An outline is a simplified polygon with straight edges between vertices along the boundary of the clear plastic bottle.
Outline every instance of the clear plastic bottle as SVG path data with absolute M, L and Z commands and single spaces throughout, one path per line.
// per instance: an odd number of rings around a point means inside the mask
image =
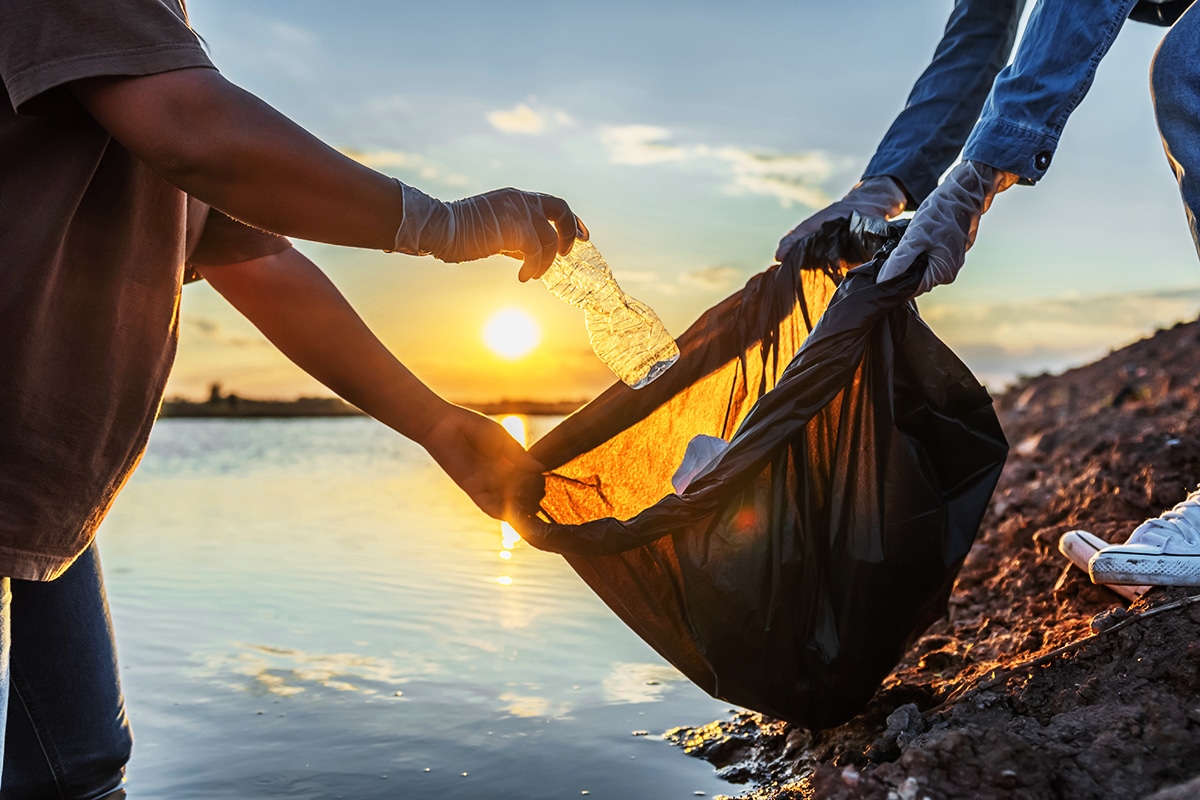
M 679 357 L 678 345 L 651 308 L 625 294 L 618 285 L 600 252 L 589 242 L 577 239 L 571 252 L 566 256 L 557 256 L 541 279 L 551 293 L 573 306 L 583 309 L 591 345 L 597 356 L 624 382 L 635 389 L 644 387 L 668 369 Z

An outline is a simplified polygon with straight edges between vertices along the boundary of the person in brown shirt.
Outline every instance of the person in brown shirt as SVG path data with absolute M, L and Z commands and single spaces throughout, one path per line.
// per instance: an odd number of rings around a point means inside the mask
M 343 397 L 424 447 L 483 510 L 495 517 L 540 490 L 539 467 L 495 422 L 437 398 L 378 342 L 322 273 L 281 236 L 466 261 L 502 252 L 522 258 L 521 280 L 537 277 L 585 231 L 563 200 L 508 188 L 446 204 L 344 157 L 220 75 L 190 28 L 180 0 L 0 0 L 0 715 L 8 711 L 0 797 L 100 797 L 118 789 L 130 746 L 93 539 L 96 528 L 142 454 L 175 352 L 180 291 L 189 254 L 191 272 L 209 281 L 289 357 Z

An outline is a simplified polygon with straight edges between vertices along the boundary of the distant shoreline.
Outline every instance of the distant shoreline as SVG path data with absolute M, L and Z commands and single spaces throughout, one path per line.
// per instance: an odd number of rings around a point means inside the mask
M 329 397 L 304 397 L 293 400 L 266 400 L 243 398 L 236 395 L 227 395 L 200 402 L 178 398 L 165 400 L 160 408 L 158 419 L 214 418 L 314 418 L 366 416 L 363 412 L 339 398 Z M 582 400 L 553 401 L 501 400 L 487 403 L 460 403 L 464 406 L 490 416 L 508 415 L 547 416 L 560 416 L 572 413 L 586 402 Z

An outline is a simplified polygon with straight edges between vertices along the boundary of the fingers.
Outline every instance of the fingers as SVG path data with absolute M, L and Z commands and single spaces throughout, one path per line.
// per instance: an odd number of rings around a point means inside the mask
M 876 281 L 883 282 L 901 275 L 911 267 L 917 255 L 917 251 L 911 247 L 906 247 L 903 239 L 885 262 L 877 274 Z
M 791 231 L 780 240 L 775 255 L 776 261 L 782 262 L 792 247 L 803 236 L 798 234 L 799 226 Z
M 586 227 L 574 214 L 564 200 L 550 195 L 539 195 L 543 211 L 547 219 L 552 222 L 557 233 L 557 253 L 561 255 L 567 255 L 572 248 L 577 237 L 587 240 L 588 236 Z
M 776 260 L 782 262 L 792 248 L 801 240 L 817 232 L 825 221 L 842 217 L 849 217 L 849 210 L 845 209 L 842 204 L 836 203 L 812 215 L 801 222 L 781 239 L 775 254 Z
M 521 282 L 539 278 L 545 273 L 555 258 L 559 239 L 559 235 L 546 219 L 531 214 L 532 228 L 537 240 L 536 247 L 532 243 L 523 250 L 524 262 L 518 277 Z

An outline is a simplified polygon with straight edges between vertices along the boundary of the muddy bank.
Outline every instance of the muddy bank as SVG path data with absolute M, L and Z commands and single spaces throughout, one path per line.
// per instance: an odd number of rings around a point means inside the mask
M 701 728 L 675 730 L 668 735 L 692 754 L 710 760 L 733 783 L 730 794 L 750 798 L 831 798 L 837 800 L 996 798 L 1076 800 L 1122 797 L 1162 800 L 1200 797 L 1200 740 L 1200 603 L 1188 603 L 1200 590 L 1156 589 L 1131 605 L 1068 565 L 1055 548 L 1061 532 L 1084 528 L 1111 541 L 1123 540 L 1135 525 L 1179 501 L 1200 481 L 1200 423 L 1200 364 L 1200 321 L 1159 333 L 1092 364 L 1060 375 L 1027 379 L 995 399 L 1012 451 L 976 543 L 959 577 L 947 614 L 923 635 L 860 716 L 839 728 L 813 733 L 748 713 Z

